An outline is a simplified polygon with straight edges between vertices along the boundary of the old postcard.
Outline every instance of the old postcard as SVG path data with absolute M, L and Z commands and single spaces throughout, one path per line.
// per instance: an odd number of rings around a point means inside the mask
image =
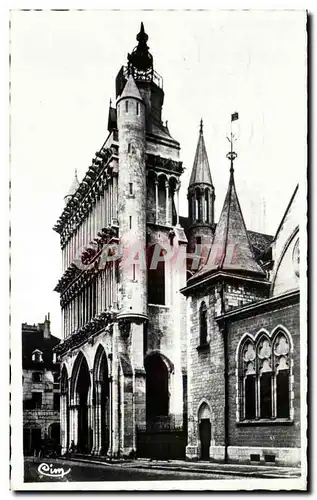
M 305 490 L 307 486 L 307 414 L 306 235 L 307 151 L 307 15 L 305 11 L 212 10 L 208 11 L 128 10 L 12 10 L 10 17 L 10 155 L 12 252 L 11 337 L 11 482 L 13 490 Z

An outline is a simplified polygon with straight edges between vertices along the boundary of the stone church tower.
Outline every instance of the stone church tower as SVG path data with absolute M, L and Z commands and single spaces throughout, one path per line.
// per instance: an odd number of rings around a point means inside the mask
M 186 253 L 187 239 L 179 221 L 178 197 L 183 166 L 179 158 L 180 146 L 161 119 L 164 96 L 162 79 L 154 69 L 152 56 L 147 45 L 148 38 L 142 23 L 137 45 L 116 77 L 116 107 L 109 106 L 107 139 L 95 156 L 82 182 L 74 182 L 65 200 L 66 205 L 54 229 L 59 233 L 63 257 L 63 274 L 55 289 L 60 293 L 62 310 L 63 338 L 58 350 L 61 363 L 61 436 L 63 452 L 71 447 L 79 452 L 112 456 L 184 456 L 186 443 L 187 408 L 186 393 L 187 376 L 186 361 L 186 300 L 179 290 L 186 285 L 186 266 L 173 266 L 173 257 Z

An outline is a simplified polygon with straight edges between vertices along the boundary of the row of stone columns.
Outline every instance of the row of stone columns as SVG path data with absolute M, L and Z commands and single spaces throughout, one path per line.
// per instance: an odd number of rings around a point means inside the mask
M 64 272 L 77 257 L 78 259 L 78 252 L 82 251 L 83 247 L 96 237 L 98 232 L 104 227 L 107 227 L 117 223 L 117 207 L 118 185 L 118 180 L 115 175 L 108 183 L 101 196 L 95 202 L 86 218 L 75 231 L 67 242 L 63 250 L 62 255 L 63 263 L 62 261 L 63 270 Z
M 91 319 L 90 312 L 92 309 L 92 316 L 99 314 L 115 304 L 117 300 L 117 290 L 114 266 L 113 266 L 100 270 L 94 281 L 89 284 L 62 309 L 62 318 L 63 338 L 67 338 L 73 332 L 82 326 Z M 91 294 L 90 287 L 95 287 L 95 290 Z M 91 301 L 95 301 L 92 305 Z
M 201 190 L 196 189 L 189 194 L 189 212 L 190 218 L 194 221 L 196 221 L 211 224 L 214 222 L 214 194 L 209 189 Z
M 105 417 L 104 422 L 102 422 L 101 386 L 100 382 L 95 383 L 96 397 L 93 403 L 91 388 L 89 391 L 87 401 L 88 429 L 88 449 L 90 453 L 98 455 L 105 452 L 103 447 L 108 440 L 110 449 L 111 443 L 110 434 L 109 439 L 102 442 L 102 436 L 106 437 L 106 424 L 110 430 L 111 419 L 109 419 L 109 399 L 105 403 L 104 413 Z M 80 406 L 77 393 L 69 405 L 67 394 L 61 394 L 61 409 L 60 413 L 61 421 L 61 437 L 62 453 L 64 453 L 72 448 L 72 446 L 78 447 L 79 441 L 79 430 L 78 426 Z M 92 431 L 92 442 L 90 442 L 90 428 Z M 101 428 L 104 424 L 104 429 Z M 109 453 L 109 449 L 106 451 Z
M 174 198 L 174 194 L 176 193 L 176 224 L 179 225 L 179 197 L 180 183 L 178 183 L 175 190 L 172 189 L 168 181 L 165 182 L 165 221 L 164 221 L 166 225 L 172 225 L 172 210 Z M 159 220 L 159 180 L 155 178 L 154 182 L 155 186 L 155 218 L 156 223 L 163 222 Z

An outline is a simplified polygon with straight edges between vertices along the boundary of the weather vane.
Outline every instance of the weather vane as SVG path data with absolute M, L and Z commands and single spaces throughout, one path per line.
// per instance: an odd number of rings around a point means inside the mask
M 230 161 L 231 163 L 230 171 L 233 172 L 233 162 L 237 157 L 237 153 L 233 151 L 233 141 L 234 143 L 237 139 L 235 134 L 233 134 L 232 129 L 232 122 L 238 120 L 239 116 L 237 112 L 236 112 L 231 115 L 231 122 L 230 139 L 228 136 L 227 138 L 230 143 L 231 147 L 230 153 L 229 151 L 226 156 Z

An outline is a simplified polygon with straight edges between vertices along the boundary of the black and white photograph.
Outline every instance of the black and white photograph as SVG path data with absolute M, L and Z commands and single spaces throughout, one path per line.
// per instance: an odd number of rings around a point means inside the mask
M 307 38 L 308 12 L 300 10 L 17 10 L 10 11 L 10 210 L 11 488 L 16 491 L 175 490 L 307 490 Z

